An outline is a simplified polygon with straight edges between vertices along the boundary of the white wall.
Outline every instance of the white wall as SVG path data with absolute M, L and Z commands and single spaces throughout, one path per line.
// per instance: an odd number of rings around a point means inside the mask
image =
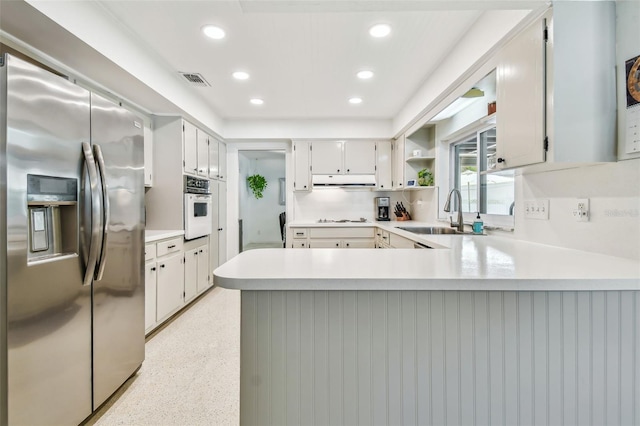
M 285 205 L 279 205 L 279 178 L 285 178 L 285 158 L 284 153 L 278 158 L 251 159 L 239 152 L 239 199 L 240 217 L 243 221 L 243 246 L 252 243 L 273 243 L 282 241 L 279 224 L 279 214 L 285 211 Z M 256 199 L 246 182 L 246 178 L 254 174 L 261 174 L 267 181 L 267 186 L 263 194 L 263 198 Z
M 393 207 L 396 202 L 402 202 L 406 208 L 410 208 L 410 196 L 409 191 L 399 192 L 381 192 L 364 189 L 321 188 L 306 192 L 296 192 L 293 196 L 294 221 L 316 221 L 320 219 L 327 219 L 338 220 L 343 219 L 356 220 L 363 218 L 373 222 L 376 213 L 374 201 L 375 197 L 391 197 L 390 216 L 393 220 Z
M 513 237 L 529 241 L 606 254 L 640 260 L 640 159 L 620 161 L 620 162 L 516 176 L 516 205 L 515 230 Z M 530 199 L 549 199 L 549 221 L 524 219 L 523 202 Z M 590 221 L 577 223 L 572 214 L 578 198 L 590 198 Z

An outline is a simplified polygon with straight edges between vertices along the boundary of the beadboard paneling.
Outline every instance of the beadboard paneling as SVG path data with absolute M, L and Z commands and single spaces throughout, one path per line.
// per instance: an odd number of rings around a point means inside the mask
M 557 292 L 405 291 L 242 291 L 241 418 L 242 425 L 329 425 L 424 424 L 428 425 L 545 424 L 605 424 L 640 425 L 640 291 Z

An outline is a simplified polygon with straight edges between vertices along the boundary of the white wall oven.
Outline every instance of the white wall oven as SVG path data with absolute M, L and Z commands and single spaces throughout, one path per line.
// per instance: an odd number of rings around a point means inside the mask
M 211 234 L 212 228 L 212 199 L 209 185 L 210 183 L 208 179 L 203 179 L 190 176 L 184 176 L 184 221 L 185 239 L 189 240 L 205 236 Z

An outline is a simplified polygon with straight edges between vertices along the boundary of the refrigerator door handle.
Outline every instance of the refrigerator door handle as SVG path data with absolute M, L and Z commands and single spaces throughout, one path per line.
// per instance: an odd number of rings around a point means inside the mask
M 94 143 L 94 152 L 98 170 L 100 174 L 100 179 L 102 187 L 103 213 L 102 242 L 100 258 L 98 260 L 97 267 L 96 280 L 101 280 L 104 272 L 107 256 L 108 225 L 110 221 L 110 204 L 108 194 L 108 189 L 105 177 L 105 164 L 103 155 L 100 146 Z
M 86 267 L 83 282 L 83 286 L 89 286 L 92 282 L 96 266 L 99 248 L 100 228 L 100 222 L 102 218 L 101 209 L 100 197 L 97 196 L 98 182 L 98 178 L 95 160 L 89 143 L 83 141 L 82 147 L 85 163 L 88 173 L 91 198 L 91 233 L 88 259 L 85 266 Z

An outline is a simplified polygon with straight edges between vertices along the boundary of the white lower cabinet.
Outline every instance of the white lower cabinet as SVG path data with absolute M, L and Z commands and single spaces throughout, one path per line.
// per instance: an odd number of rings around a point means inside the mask
M 325 228 L 293 228 L 293 241 L 291 247 L 296 248 L 375 248 L 375 236 L 373 227 L 357 227 L 359 228 L 340 227 L 332 228 L 329 227 Z
M 158 323 L 162 322 L 174 313 L 178 311 L 183 304 L 184 284 L 184 265 L 181 253 L 177 253 L 158 260 L 157 265 L 157 293 L 156 318 Z
M 212 282 L 209 267 L 209 236 L 185 242 L 182 237 L 176 237 L 145 244 L 145 332 L 149 333 L 191 302 L 200 294 L 212 286 Z

